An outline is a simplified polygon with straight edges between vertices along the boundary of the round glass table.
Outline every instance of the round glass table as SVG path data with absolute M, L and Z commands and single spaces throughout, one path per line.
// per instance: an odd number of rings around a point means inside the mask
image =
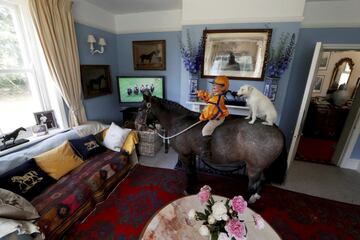
M 188 218 L 188 213 L 190 209 L 194 209 L 197 211 L 203 212 L 205 205 L 202 205 L 198 199 L 197 195 L 190 195 L 178 199 L 168 204 L 161 209 L 148 221 L 141 234 L 139 239 L 148 240 L 162 239 L 180 240 L 209 239 L 209 237 L 204 237 L 199 234 L 198 230 L 202 223 L 202 221 L 190 220 Z M 262 229 L 257 229 L 255 226 L 252 215 L 257 214 L 248 207 L 243 215 L 242 213 L 242 219 L 244 219 L 248 231 L 247 234 L 247 240 L 274 240 L 281 239 L 279 236 L 265 220 L 265 227 Z M 226 198 L 221 196 L 213 195 L 214 201 L 226 201 Z

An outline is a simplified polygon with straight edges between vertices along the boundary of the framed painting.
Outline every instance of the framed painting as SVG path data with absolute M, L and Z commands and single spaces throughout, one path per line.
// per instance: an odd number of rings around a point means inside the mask
M 263 80 L 265 72 L 265 66 L 268 56 L 268 51 L 272 33 L 272 29 L 259 29 L 215 30 L 209 30 L 205 29 L 203 33 L 204 43 L 204 55 L 202 67 L 202 77 L 207 78 L 212 78 L 220 75 L 224 75 L 232 79 Z
M 329 61 L 331 53 L 332 52 L 323 52 L 321 57 L 319 66 L 319 70 L 326 70 L 328 66 Z
M 112 93 L 110 65 L 81 65 L 81 77 L 83 94 L 85 99 L 96 97 Z
M 150 41 L 132 41 L 133 47 L 133 62 L 135 70 L 166 70 L 166 50 L 165 46 L 166 42 L 165 40 L 154 40 Z
M 317 93 L 321 92 L 321 88 L 323 84 L 325 76 L 326 75 L 317 75 L 315 78 L 315 82 L 313 90 L 313 92 L 319 92 Z
M 58 127 L 56 120 L 55 115 L 53 110 L 48 110 L 50 111 L 35 112 L 34 115 L 36 122 L 37 125 L 45 125 L 47 129 L 59 128 Z M 41 129 L 43 128 L 38 127 Z

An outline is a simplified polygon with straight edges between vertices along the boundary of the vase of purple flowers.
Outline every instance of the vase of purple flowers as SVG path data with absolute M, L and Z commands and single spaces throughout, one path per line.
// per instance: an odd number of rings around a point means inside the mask
M 270 98 L 270 100 L 275 101 L 275 99 L 279 81 L 290 65 L 293 55 L 295 47 L 295 33 L 292 34 L 288 33 L 282 33 L 278 44 L 276 48 L 271 48 L 269 54 L 269 58 L 267 64 L 265 79 L 264 95 Z
M 198 83 L 200 78 L 201 64 L 203 56 L 203 38 L 201 37 L 197 45 L 194 42 L 191 38 L 189 31 L 187 29 L 186 45 L 179 39 L 180 47 L 180 53 L 183 60 L 184 65 L 185 69 L 189 72 L 189 101 L 197 101 L 197 97 Z

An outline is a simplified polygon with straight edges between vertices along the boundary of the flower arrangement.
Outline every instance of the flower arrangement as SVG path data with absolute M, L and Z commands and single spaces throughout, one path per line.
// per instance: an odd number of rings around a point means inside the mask
M 198 197 L 202 205 L 203 204 L 207 203 L 204 212 L 198 212 L 193 209 L 189 210 L 188 216 L 191 221 L 193 219 L 204 222 L 199 229 L 199 233 L 203 236 L 211 236 L 211 240 L 245 240 L 247 235 L 247 230 L 245 222 L 242 218 L 247 207 L 247 203 L 242 196 L 236 196 L 231 199 L 227 199 L 226 201 L 215 201 L 211 194 L 211 188 L 205 184 L 200 190 Z M 252 217 L 256 228 L 263 229 L 265 225 L 264 221 L 260 215 L 254 214 Z
M 270 50 L 269 59 L 267 64 L 266 75 L 267 77 L 274 78 L 281 78 L 282 75 L 286 70 L 289 66 L 292 59 L 295 47 L 295 34 L 294 32 L 291 36 L 290 33 L 282 33 L 280 40 L 276 49 L 272 48 Z
M 201 64 L 203 56 L 203 37 L 201 37 L 199 42 L 196 46 L 192 40 L 188 29 L 187 31 L 187 44 L 184 44 L 179 38 L 180 49 L 180 53 L 186 70 L 191 73 L 195 74 L 199 72 L 201 68 Z

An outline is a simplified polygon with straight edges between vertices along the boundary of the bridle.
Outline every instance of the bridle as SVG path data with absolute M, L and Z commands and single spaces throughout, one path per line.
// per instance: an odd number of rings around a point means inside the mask
M 146 115 L 144 118 L 142 122 L 142 125 L 145 125 L 149 127 L 150 129 L 155 131 L 159 137 L 160 137 L 165 140 L 169 140 L 173 138 L 178 136 L 194 127 L 202 122 L 200 120 L 186 128 L 175 134 L 170 136 L 164 136 L 159 133 L 157 127 L 156 129 L 155 124 L 154 122 L 148 125 L 146 123 L 148 115 L 151 110 L 151 102 L 147 102 L 146 104 L 146 108 L 145 113 L 146 111 Z

